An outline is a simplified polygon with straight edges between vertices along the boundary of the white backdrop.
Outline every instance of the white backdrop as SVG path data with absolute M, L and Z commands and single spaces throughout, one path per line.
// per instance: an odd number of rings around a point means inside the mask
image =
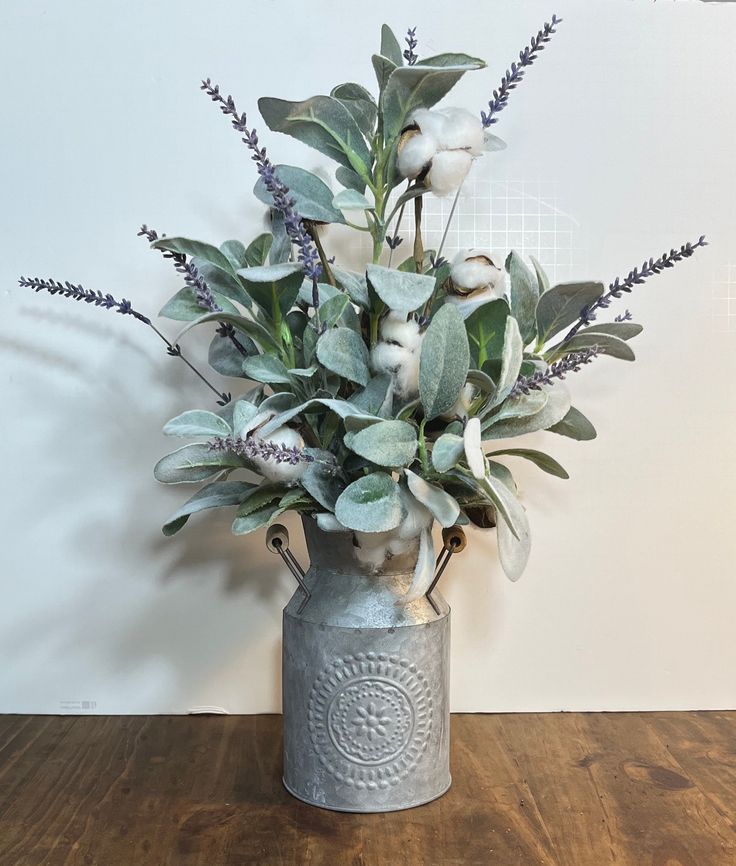
M 0 633 L 0 712 L 177 713 L 208 704 L 237 713 L 279 710 L 279 612 L 292 590 L 291 580 L 258 537 L 234 538 L 226 514 L 198 516 L 175 539 L 164 539 L 158 527 L 191 490 L 156 485 L 150 469 L 172 444 L 159 433 L 164 421 L 186 408 L 209 404 L 208 392 L 135 321 L 17 288 L 18 274 L 54 275 L 130 298 L 153 314 L 180 284 L 172 270 L 135 233 L 143 220 L 163 232 L 213 241 L 256 236 L 261 215 L 250 194 L 255 175 L 246 150 L 197 86 L 209 74 L 256 120 L 258 95 L 304 98 L 348 79 L 373 87 L 370 61 L 384 19 L 398 31 L 417 23 L 421 54 L 457 50 L 487 58 L 489 69 L 465 77 L 449 101 L 479 111 L 518 50 L 554 10 L 565 19 L 552 43 L 515 93 L 495 129 L 510 146 L 478 163 L 451 244 L 470 238 L 541 254 L 557 278 L 614 278 L 645 258 L 706 232 L 712 245 L 623 301 L 645 326 L 634 365 L 602 358 L 571 381 L 576 403 L 596 424 L 600 438 L 587 444 L 538 433 L 524 444 L 549 449 L 572 473 L 567 483 L 515 465 L 534 532 L 532 560 L 521 582 L 511 586 L 499 572 L 493 534 L 473 534 L 471 549 L 454 562 L 441 586 L 453 608 L 453 710 L 478 711 L 736 707 L 734 393 L 736 346 L 736 220 L 733 157 L 736 68 L 731 59 L 736 10 L 731 4 L 620 2 L 423 2 L 347 4 L 331 0 L 194 3 L 4 0 L 0 14 L 0 65 L 4 87 L 0 229 L 3 468 Z M 275 161 L 327 169 L 327 160 L 257 123 Z M 207 345 L 195 339 L 186 345 L 195 353 Z

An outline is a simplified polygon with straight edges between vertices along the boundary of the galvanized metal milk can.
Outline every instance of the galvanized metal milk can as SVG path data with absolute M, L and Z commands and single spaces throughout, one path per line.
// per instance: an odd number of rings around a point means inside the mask
M 301 584 L 283 611 L 283 665 L 284 785 L 294 796 L 310 804 L 336 810 L 356 812 L 393 811 L 417 806 L 441 796 L 450 786 L 449 753 L 449 680 L 450 608 L 437 591 L 407 605 L 401 601 L 410 584 L 416 560 L 416 549 L 389 559 L 378 575 L 355 559 L 352 533 L 321 532 L 312 518 L 304 518 L 304 528 L 311 565 L 306 573 L 295 572 Z M 282 527 L 272 527 L 267 544 L 299 569 L 288 549 L 288 535 Z

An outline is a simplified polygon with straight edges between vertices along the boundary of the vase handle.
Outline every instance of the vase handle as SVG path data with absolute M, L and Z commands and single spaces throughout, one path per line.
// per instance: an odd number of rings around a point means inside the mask
M 312 596 L 304 580 L 305 572 L 289 549 L 289 533 L 285 526 L 277 523 L 268 528 L 266 536 L 266 548 L 273 553 L 280 555 L 285 564 L 297 581 L 305 596 L 297 611 L 300 614 Z
M 440 611 L 437 605 L 431 596 L 432 591 L 435 589 L 447 566 L 451 557 L 456 553 L 461 552 L 466 546 L 467 540 L 463 530 L 460 526 L 456 525 L 443 529 L 442 534 L 444 544 L 442 550 L 437 558 L 436 565 L 436 573 L 425 595 L 435 611 L 439 615 Z

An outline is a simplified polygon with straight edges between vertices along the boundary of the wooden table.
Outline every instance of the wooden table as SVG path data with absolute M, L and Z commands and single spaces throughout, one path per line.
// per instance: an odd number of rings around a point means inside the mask
M 280 864 L 339 866 L 537 866 L 734 866 L 736 862 L 736 712 L 458 715 L 452 719 L 453 786 L 446 796 L 426 806 L 393 814 L 345 815 L 309 807 L 291 798 L 280 785 L 281 719 L 277 716 L 179 717 L 90 717 L 0 716 L 0 866 L 234 866 Z

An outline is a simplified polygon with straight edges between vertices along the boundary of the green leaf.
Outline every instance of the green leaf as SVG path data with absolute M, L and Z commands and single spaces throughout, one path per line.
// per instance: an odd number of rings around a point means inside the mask
M 202 316 L 207 309 L 202 307 L 197 301 L 194 289 L 188 286 L 176 293 L 164 306 L 159 312 L 159 316 L 178 321 L 190 321 Z M 231 314 L 238 314 L 238 309 L 223 296 L 215 294 L 215 299 L 221 308 Z
M 244 356 L 234 345 L 230 339 L 216 334 L 210 344 L 208 354 L 208 362 L 214 370 L 224 376 L 244 378 L 242 366 Z M 248 355 L 257 354 L 258 349 L 254 342 L 247 336 L 240 334 L 236 338 L 246 351 Z
M 511 438 L 540 430 L 548 429 L 563 419 L 570 407 L 570 398 L 569 394 L 563 384 L 559 383 L 545 388 L 547 395 L 547 401 L 541 410 L 531 415 L 524 417 L 506 418 L 497 422 L 493 419 L 485 423 L 482 436 L 483 440 Z
M 299 482 L 304 489 L 323 507 L 333 513 L 338 498 L 344 488 L 344 484 L 338 480 L 333 467 L 325 464 L 334 463 L 334 458 L 331 453 L 320 449 L 310 448 L 306 451 L 315 458 L 314 462 L 308 464 L 306 469 Z
M 363 390 L 351 396 L 349 402 L 360 412 L 385 418 L 391 411 L 392 395 L 392 377 L 388 374 L 380 374 L 371 378 Z
M 238 505 L 257 485 L 241 481 L 225 481 L 210 483 L 198 491 L 167 520 L 162 529 L 164 535 L 171 536 L 181 529 L 192 514 L 206 509 Z
M 643 328 L 640 324 L 629 322 L 611 322 L 607 323 L 594 324 L 589 327 L 580 330 L 577 334 L 583 334 L 587 335 L 594 334 L 600 334 L 612 336 L 627 341 L 641 333 Z
M 529 558 L 531 547 L 531 539 L 528 518 L 525 511 L 512 491 L 509 490 L 506 504 L 513 521 L 514 529 L 503 519 L 497 522 L 497 534 L 499 557 L 503 571 L 511 581 L 516 581 L 521 577 Z
M 475 309 L 465 321 L 465 325 L 468 335 L 472 365 L 480 369 L 488 359 L 501 358 L 503 350 L 506 325 L 510 312 L 508 304 L 505 299 L 496 299 Z
M 358 210 L 373 210 L 374 206 L 367 199 L 364 194 L 353 189 L 345 189 L 340 191 L 333 197 L 332 202 L 333 207 L 343 211 Z
M 289 189 L 289 196 L 295 200 L 295 209 L 304 220 L 327 223 L 346 223 L 342 213 L 332 204 L 333 194 L 327 184 L 314 174 L 301 168 L 288 165 L 277 165 L 275 169 L 278 177 Z M 259 178 L 253 189 L 254 196 L 266 204 L 272 204 L 272 194 L 267 190 L 263 178 Z
M 603 284 L 596 282 L 584 282 L 580 283 L 568 283 L 556 285 L 540 296 L 536 309 L 537 332 L 539 344 L 542 345 L 565 328 L 579 319 L 582 310 L 600 297 L 604 289 Z
M 262 437 L 266 438 L 270 433 L 287 423 L 297 416 L 307 411 L 314 413 L 326 409 L 336 414 L 339 418 L 344 419 L 350 416 L 363 414 L 358 408 L 345 400 L 318 398 L 314 398 L 295 406 L 290 405 L 279 409 L 274 405 L 266 405 L 275 398 L 271 397 L 260 406 L 261 412 L 268 408 L 272 408 L 279 413 L 270 421 L 261 428 L 260 432 Z M 280 397 L 286 396 L 282 394 L 273 397 Z
M 243 363 L 243 371 L 249 379 L 260 382 L 271 384 L 290 384 L 290 380 L 288 372 L 283 362 L 274 356 L 265 354 L 261 354 L 246 358 Z
M 440 436 L 433 445 L 431 455 L 432 464 L 438 473 L 443 473 L 447 472 L 451 469 L 464 457 L 464 440 L 462 436 L 457 435 L 450 433 L 445 433 Z
M 338 292 L 327 300 L 320 303 L 320 320 L 321 324 L 329 329 L 338 324 L 355 329 L 355 324 L 359 324 L 354 309 L 351 304 L 349 296 L 343 292 Z M 351 318 L 350 313 L 353 314 Z
M 425 334 L 422 344 L 420 359 L 419 384 L 419 394 L 426 418 L 430 420 L 448 411 L 455 403 L 465 383 L 469 367 L 470 357 L 467 336 L 462 316 L 455 306 L 446 303 L 434 316 Z
M 439 487 L 430 484 L 424 479 L 410 470 L 406 468 L 404 471 L 409 489 L 415 498 L 425 506 L 442 526 L 447 528 L 454 525 L 460 513 L 460 508 L 455 498 Z
M 549 289 L 550 285 L 549 279 L 540 262 L 533 256 L 529 254 L 529 258 L 534 268 L 537 278 L 540 295 Z
M 635 355 L 632 349 L 624 340 L 617 337 L 597 332 L 589 333 L 586 328 L 585 332 L 581 331 L 569 340 L 558 345 L 549 350 L 548 359 L 551 362 L 570 353 L 597 346 L 601 354 L 628 361 L 635 361 Z
M 379 92 L 381 96 L 381 102 L 383 102 L 383 95 L 386 86 L 392 74 L 397 67 L 391 60 L 381 55 L 376 54 L 372 56 L 372 63 L 379 88 Z
M 191 410 L 183 413 L 170 420 L 163 428 L 163 433 L 168 436 L 189 437 L 205 437 L 209 438 L 216 437 L 226 437 L 232 433 L 231 427 L 224 419 L 210 411 L 202 410 Z
M 285 263 L 272 265 L 242 269 L 238 273 L 249 295 L 258 306 L 274 321 L 280 318 L 284 318 L 296 301 L 303 279 L 303 271 L 301 263 Z
M 338 498 L 335 508 L 335 516 L 345 526 L 355 531 L 372 532 L 388 531 L 396 528 L 406 515 L 401 500 L 400 488 L 388 474 L 381 472 L 375 472 L 360 478 L 348 486 Z
M 246 293 L 237 277 L 230 273 L 202 259 L 195 258 L 191 261 L 197 268 L 199 274 L 205 281 L 217 300 L 221 297 L 228 298 L 248 308 L 252 306 L 251 300 Z
M 324 367 L 340 376 L 363 386 L 367 385 L 370 377 L 368 365 L 368 351 L 360 335 L 351 329 L 344 327 L 338 327 L 327 331 L 318 338 L 316 351 L 318 360 Z
M 301 102 L 293 102 L 274 98 L 264 97 L 258 100 L 258 107 L 265 121 L 271 130 L 285 133 L 326 155 L 355 172 L 364 178 L 368 177 L 372 156 L 358 125 L 350 112 L 337 98 L 326 96 L 316 96 Z
M 259 411 L 258 407 L 254 404 L 248 401 L 240 399 L 236 401 L 233 406 L 233 418 L 232 423 L 234 436 L 238 438 L 244 438 L 247 434 L 250 423 Z
M 366 280 L 365 276 L 350 272 L 333 265 L 332 270 L 333 275 L 339 287 L 348 294 L 353 302 L 364 309 L 369 309 L 370 302 Z
M 494 397 L 491 404 L 493 406 L 497 405 L 503 401 L 512 389 L 518 379 L 523 357 L 523 342 L 516 319 L 510 315 L 506 321 L 501 368 Z
M 407 422 L 398 420 L 383 420 L 369 426 L 356 433 L 346 433 L 344 440 L 346 446 L 351 450 L 378 465 L 390 467 L 402 467 L 412 463 L 416 454 L 418 443 L 415 428 Z
M 371 139 L 375 128 L 378 110 L 377 106 L 373 97 L 369 92 L 359 84 L 347 83 L 337 86 L 332 90 L 330 95 L 340 101 L 353 117 L 357 125 L 367 140 Z
M 187 445 L 160 459 L 154 468 L 154 478 L 163 483 L 188 483 L 202 481 L 228 469 L 247 467 L 248 463 L 245 459 L 231 453 L 223 453 L 212 450 L 207 443 Z
M 341 185 L 349 189 L 352 189 L 362 194 L 365 190 L 366 186 L 366 182 L 354 171 L 343 166 L 338 166 L 335 171 L 335 178 Z
M 206 314 L 190 322 L 179 331 L 172 343 L 176 345 L 180 342 L 184 335 L 196 326 L 213 322 L 223 322 L 231 324 L 238 330 L 253 338 L 262 348 L 278 351 L 278 345 L 272 335 L 262 325 L 247 317 L 220 312 Z
M 555 460 L 550 456 L 543 452 L 531 449 L 516 449 L 512 448 L 489 452 L 487 456 L 495 456 L 504 455 L 521 457 L 533 463 L 544 471 L 550 474 L 563 479 L 569 479 L 569 475 L 565 469 Z
M 181 237 L 164 237 L 152 242 L 151 248 L 170 251 L 205 260 L 228 273 L 234 274 L 235 270 L 227 256 L 216 247 L 207 243 Z
M 270 212 L 271 220 L 271 227 L 273 240 L 268 255 L 268 260 L 270 264 L 280 264 L 289 261 L 292 247 L 291 240 L 286 230 L 284 216 L 273 208 Z
M 238 535 L 247 534 L 270 524 L 273 520 L 288 509 L 275 502 L 241 517 L 236 517 L 232 525 L 232 532 Z
M 578 410 L 574 407 L 570 407 L 563 419 L 556 424 L 548 428 L 550 432 L 556 433 L 578 441 L 588 441 L 596 438 L 597 434 L 593 424 Z
M 397 66 L 390 75 L 383 94 L 383 122 L 384 138 L 387 142 L 395 139 L 406 124 L 410 114 L 418 108 L 430 108 L 444 97 L 466 72 L 483 68 L 485 64 L 482 60 L 463 54 L 444 54 L 422 60 L 421 64 L 410 66 Z
M 520 394 L 505 400 L 493 415 L 483 417 L 483 429 L 503 419 L 528 417 L 537 413 L 545 406 L 549 394 L 544 390 L 531 390 L 529 394 Z
M 381 30 L 381 39 L 380 54 L 388 59 L 397 66 L 403 66 L 403 54 L 402 49 L 396 37 L 391 29 L 387 24 L 383 24 Z
M 368 282 L 381 300 L 393 311 L 404 313 L 411 312 L 424 305 L 434 291 L 435 281 L 433 277 L 414 273 L 408 273 L 376 265 L 368 265 L 366 273 Z
M 509 273 L 511 313 L 517 321 L 522 338 L 525 345 L 533 339 L 536 331 L 535 311 L 539 296 L 539 289 L 536 276 L 531 272 L 517 252 L 513 250 L 506 259 L 506 269 Z
M 239 518 L 245 517 L 256 511 L 260 510 L 271 503 L 282 504 L 283 498 L 292 492 L 286 484 L 274 482 L 272 483 L 264 482 L 257 486 L 251 491 L 248 494 L 241 504 L 236 515 Z
M 263 233 L 251 242 L 245 251 L 244 258 L 245 260 L 240 267 L 251 267 L 262 266 L 266 264 L 274 239 L 272 233 Z
M 432 583 L 436 568 L 434 546 L 431 527 L 424 527 L 420 533 L 417 560 L 409 588 L 406 593 L 400 601 L 407 604 L 417 600 L 426 595 Z
M 523 510 L 515 494 L 501 481 L 490 474 L 476 481 L 478 487 L 493 504 L 498 517 L 505 521 L 512 534 L 518 539 L 522 533 L 524 521 L 520 516 Z
M 243 267 L 247 266 L 246 249 L 242 242 L 238 240 L 229 240 L 224 242 L 220 246 L 220 250 L 227 258 L 232 268 L 236 270 Z

